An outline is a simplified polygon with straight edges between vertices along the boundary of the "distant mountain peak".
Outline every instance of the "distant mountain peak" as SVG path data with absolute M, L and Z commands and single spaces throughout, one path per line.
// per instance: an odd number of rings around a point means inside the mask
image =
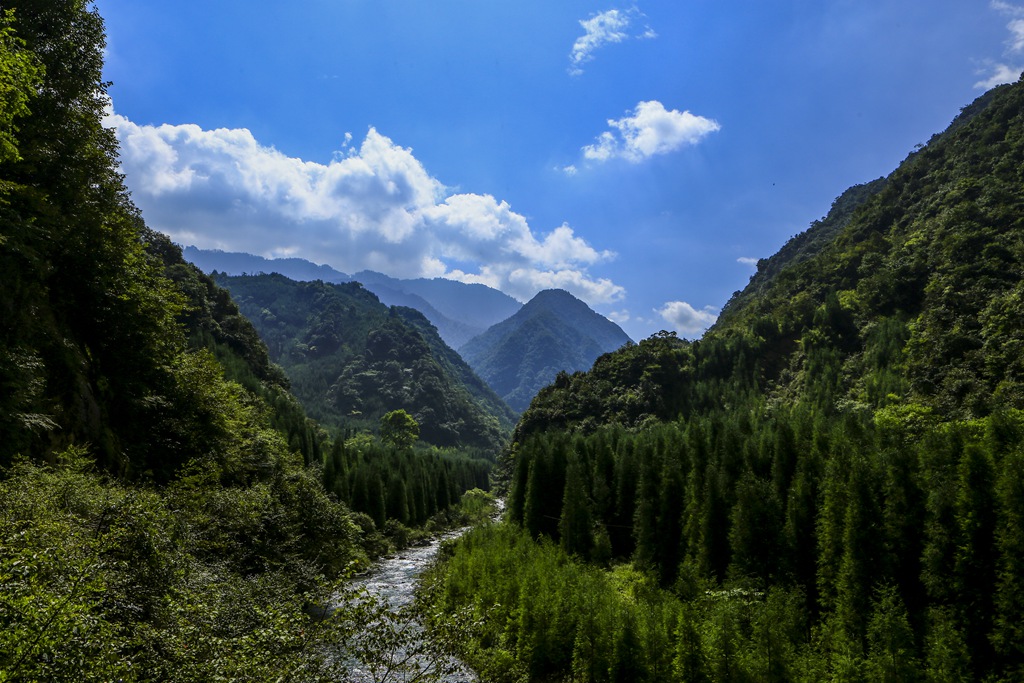
M 565 304 L 586 306 L 588 308 L 587 304 L 564 289 L 548 289 L 538 292 L 526 305 L 552 305 Z
M 594 311 L 584 302 L 561 288 L 540 291 L 516 313 L 465 344 L 458 350 L 470 365 L 510 406 L 519 411 L 525 410 L 538 390 L 553 381 L 560 371 L 572 372 L 589 369 L 600 355 L 617 349 L 631 340 L 617 325 Z

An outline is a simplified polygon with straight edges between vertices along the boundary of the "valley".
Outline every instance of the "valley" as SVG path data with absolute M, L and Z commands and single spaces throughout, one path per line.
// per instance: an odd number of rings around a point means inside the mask
M 441 278 L 398 278 L 366 269 L 349 275 L 327 265 L 184 247 L 149 225 L 125 184 L 103 68 L 111 50 L 98 9 L 82 0 L 17 0 L 0 14 L 0 479 L 0 681 L 443 681 L 616 683 L 817 681 L 1018 682 L 1024 672 L 1024 80 L 991 87 L 889 174 L 841 192 L 826 214 L 765 259 L 702 335 L 658 332 L 638 341 L 558 283 L 568 267 L 610 259 L 561 226 L 539 241 L 521 227 L 516 239 L 551 259 L 525 303 L 496 288 Z M 454 194 L 425 212 L 434 229 L 459 211 L 505 203 Z M 385 182 L 361 189 L 375 201 L 413 201 L 409 186 Z M 614 136 L 588 148 L 593 162 L 609 160 Z M 163 192 L 200 177 L 164 179 Z M 708 135 L 719 124 L 690 115 Z M 153 165 L 173 155 L 153 146 Z M 427 182 L 436 203 L 444 187 Z M 635 113 L 660 113 L 651 101 Z

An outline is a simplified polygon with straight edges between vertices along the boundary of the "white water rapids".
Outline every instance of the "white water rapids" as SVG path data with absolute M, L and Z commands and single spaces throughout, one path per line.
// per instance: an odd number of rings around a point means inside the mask
M 461 529 L 431 540 L 427 545 L 408 548 L 378 562 L 367 575 L 357 579 L 356 584 L 364 586 L 369 594 L 384 600 L 393 612 L 411 604 L 415 598 L 414 594 L 419 576 L 434 560 L 443 541 L 458 537 L 469 529 Z M 369 668 L 357 664 L 351 667 L 348 680 L 354 683 L 411 683 L 425 679 L 418 674 L 395 672 L 374 674 Z M 437 679 L 446 683 L 475 683 L 478 679 L 466 666 L 459 664 L 456 672 Z M 398 660 L 404 656 L 404 652 L 400 651 L 393 654 Z M 414 625 L 417 635 L 423 631 L 419 625 Z

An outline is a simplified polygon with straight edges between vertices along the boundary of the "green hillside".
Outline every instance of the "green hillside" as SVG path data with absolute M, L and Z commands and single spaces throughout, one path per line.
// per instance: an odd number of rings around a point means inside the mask
M 328 284 L 321 282 L 295 282 L 277 274 L 252 276 L 216 276 L 216 281 L 231 291 L 244 314 L 251 319 L 270 350 L 271 357 L 287 372 L 294 391 L 314 418 L 325 424 L 350 428 L 375 428 L 384 414 L 400 408 L 410 412 L 420 425 L 422 440 L 435 445 L 471 447 L 495 455 L 503 445 L 513 418 L 511 411 L 438 336 L 435 328 L 420 314 L 412 309 L 385 306 L 358 283 Z
M 1024 373 L 1021 363 L 1024 307 L 1024 81 L 990 91 L 885 179 L 852 189 L 837 200 L 830 214 L 758 267 L 759 271 L 700 341 L 688 343 L 664 333 L 600 358 L 589 372 L 563 375 L 539 393 L 517 427 L 508 464 L 510 526 L 469 537 L 434 579 L 438 609 L 494 604 L 468 654 L 497 680 L 684 681 L 1015 681 L 1024 676 Z

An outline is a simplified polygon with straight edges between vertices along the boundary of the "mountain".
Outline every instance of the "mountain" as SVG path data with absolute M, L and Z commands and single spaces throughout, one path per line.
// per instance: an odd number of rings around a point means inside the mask
M 326 425 L 374 428 L 385 413 L 399 409 L 407 410 L 419 423 L 423 440 L 439 446 L 475 447 L 493 455 L 500 449 L 514 418 L 508 407 L 439 336 L 428 320 L 414 309 L 384 306 L 376 296 L 358 283 L 297 282 L 280 275 L 229 276 L 216 274 L 216 282 L 230 291 L 244 314 L 252 321 L 269 350 L 271 358 L 285 370 L 295 393 L 312 416 Z
M 378 282 L 370 284 L 364 284 L 368 290 L 373 292 L 385 305 L 412 308 L 423 314 L 437 330 L 438 335 L 452 348 L 457 348 L 473 337 L 482 332 L 485 328 L 452 319 L 438 311 L 433 305 L 420 295 L 402 290 L 388 284 Z
M 515 410 L 524 411 L 538 390 L 552 381 L 559 372 L 572 372 L 588 369 L 600 355 L 618 348 L 632 341 L 617 325 L 590 309 L 587 305 L 564 290 L 546 290 L 539 293 L 512 316 L 490 328 L 461 347 L 459 351 L 473 369 Z
M 605 399 L 605 421 L 633 422 L 651 416 L 666 420 L 711 409 L 719 402 L 714 392 L 702 392 L 704 379 L 736 383 L 772 401 L 813 400 L 830 413 L 854 410 L 874 411 L 890 405 L 921 405 L 946 419 L 981 418 L 1002 407 L 1024 408 L 1024 367 L 1014 359 L 1019 333 L 1014 325 L 1024 267 L 1024 199 L 1018 175 L 1022 154 L 1020 110 L 1022 83 L 993 89 L 965 108 L 948 129 L 911 154 L 889 177 L 850 189 L 838 198 L 827 216 L 787 243 L 777 255 L 763 260 L 745 290 L 736 293 L 703 339 L 692 345 L 658 336 L 601 361 L 590 374 L 569 386 L 543 393 L 518 427 L 524 434 L 547 423 L 545 414 L 564 427 L 574 425 L 573 408 L 559 403 L 572 391 L 574 406 L 590 382 L 606 398 L 610 392 L 596 387 L 607 380 L 622 389 L 639 389 L 641 367 L 665 354 L 678 357 L 664 368 L 677 368 L 680 374 L 625 413 Z
M 464 648 L 474 661 L 563 681 L 580 671 L 631 671 L 629 680 L 1020 680 L 1024 664 L 1024 312 L 1024 90 L 1024 80 L 988 91 L 886 178 L 843 193 L 828 215 L 765 262 L 701 340 L 690 343 L 666 332 L 600 357 L 590 371 L 561 376 L 539 392 L 517 426 L 507 464 L 509 529 L 477 534 L 451 553 L 454 570 L 440 577 L 441 597 L 433 612 L 450 613 L 494 596 L 510 596 L 480 624 L 481 637 Z M 538 657 L 539 630 L 520 630 L 500 653 L 491 647 L 516 614 L 559 620 Z M 620 624 L 636 622 L 651 628 L 625 646 Z M 586 586 L 584 599 L 557 586 Z M 678 615 L 656 627 L 650 614 Z M 641 589 L 622 600 L 623 582 Z
M 352 281 L 351 277 L 326 265 L 318 264 L 299 258 L 286 258 L 268 259 L 260 256 L 239 252 L 227 252 L 220 250 L 206 250 L 191 246 L 185 246 L 182 251 L 185 258 L 206 273 L 217 271 L 235 275 L 269 273 L 279 273 L 293 280 L 304 281 L 321 280 L 332 283 L 340 283 Z
M 522 306 L 520 302 L 498 290 L 479 284 L 468 284 L 442 278 L 401 280 L 370 271 L 362 271 L 353 276 L 373 292 L 378 287 L 385 286 L 395 291 L 417 296 L 429 302 L 440 314 L 478 330 L 482 331 L 512 315 Z
M 492 325 L 508 317 L 521 307 L 521 303 L 497 290 L 480 284 L 468 284 L 440 278 L 402 280 L 371 271 L 362 271 L 353 277 L 325 265 L 320 265 L 298 258 L 269 259 L 244 253 L 199 249 L 191 246 L 184 249 L 184 256 L 206 273 L 216 271 L 230 275 L 277 273 L 296 281 L 322 280 L 331 283 L 342 283 L 357 280 L 386 304 L 413 308 L 424 314 L 449 346 L 457 348 Z

